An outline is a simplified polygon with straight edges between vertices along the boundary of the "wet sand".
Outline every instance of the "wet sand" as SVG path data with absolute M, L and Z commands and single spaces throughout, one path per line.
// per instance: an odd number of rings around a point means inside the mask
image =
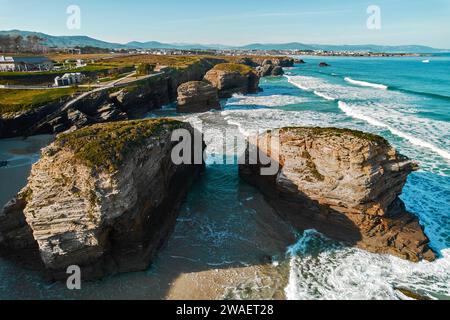
M 0 141 L 0 161 L 7 161 L 7 165 L 3 167 L 0 167 L 0 209 L 10 200 L 26 185 L 28 177 L 30 173 L 32 163 L 38 160 L 40 149 L 46 146 L 53 140 L 53 136 L 49 135 L 42 135 L 38 136 L 34 136 L 27 139 L 20 138 L 2 139 Z
M 173 281 L 165 298 L 171 300 L 199 300 L 246 299 L 270 299 L 281 300 L 285 299 L 284 289 L 287 285 L 288 279 L 287 273 L 281 272 L 282 268 L 278 268 L 271 265 L 259 265 L 239 268 L 219 269 L 183 274 Z

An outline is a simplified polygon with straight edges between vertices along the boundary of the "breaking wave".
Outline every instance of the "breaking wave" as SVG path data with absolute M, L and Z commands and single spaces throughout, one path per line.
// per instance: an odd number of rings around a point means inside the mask
M 449 152 L 438 147 L 429 142 L 407 133 L 400 130 L 394 127 L 372 117 L 362 113 L 356 108 L 354 108 L 345 102 L 339 101 L 338 104 L 339 108 L 346 114 L 351 117 L 365 121 L 373 125 L 378 127 L 382 127 L 388 129 L 392 133 L 402 138 L 407 140 L 411 143 L 417 146 L 429 149 L 440 155 L 442 157 L 446 159 L 450 160 L 450 152 Z
M 360 86 L 366 87 L 370 87 L 378 89 L 387 90 L 388 88 L 388 86 L 382 84 L 378 84 L 364 81 L 356 80 L 353 79 L 349 77 L 345 77 L 344 80 L 349 83 Z
M 226 105 L 229 106 L 254 106 L 252 105 L 267 107 L 278 107 L 282 106 L 293 105 L 302 103 L 310 101 L 309 99 L 295 96 L 285 95 L 256 96 L 247 96 L 239 94 L 235 94 L 234 96 L 227 101 Z
M 406 289 L 434 299 L 450 297 L 450 253 L 449 249 L 443 250 L 443 258 L 431 263 L 426 261 L 415 263 L 388 255 L 381 255 L 369 253 L 360 249 L 347 247 L 329 239 L 314 230 L 306 230 L 294 245 L 288 248 L 287 252 L 290 268 L 289 281 L 285 291 L 286 297 L 292 300 L 315 299 L 343 299 L 352 300 L 361 299 L 365 300 L 382 299 L 408 299 L 397 289 Z

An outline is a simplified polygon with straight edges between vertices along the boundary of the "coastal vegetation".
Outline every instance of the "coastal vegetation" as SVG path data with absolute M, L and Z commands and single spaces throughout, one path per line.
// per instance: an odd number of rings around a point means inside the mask
M 69 88 L 52 89 L 46 90 L 45 89 L 39 90 L 26 90 L 0 89 L 0 114 L 10 113 L 15 112 L 26 111 L 57 101 L 62 98 L 73 95 L 81 89 L 77 87 L 73 87 Z
M 160 55 L 128 55 L 112 58 L 107 60 L 107 64 L 112 64 L 118 66 L 126 66 L 140 64 L 149 64 L 165 66 L 170 67 L 176 69 L 184 69 L 195 63 L 199 61 L 206 56 L 186 56 L 182 55 L 178 56 L 166 55 L 168 56 Z
M 155 67 L 155 65 L 154 64 L 144 63 L 140 63 L 136 68 L 136 75 L 147 75 L 154 71 Z
M 136 148 L 140 147 L 149 137 L 158 135 L 164 129 L 173 130 L 183 126 L 182 122 L 170 119 L 161 118 L 159 119 L 153 119 L 126 121 L 98 124 L 87 127 L 68 133 L 61 134 L 56 140 L 56 144 L 63 148 L 67 148 L 73 152 L 76 159 L 89 166 L 94 167 L 100 170 L 104 169 L 111 173 L 118 169 L 125 159 L 127 154 Z
M 217 70 L 229 72 L 237 72 L 241 74 L 242 75 L 246 75 L 254 70 L 250 67 L 242 64 L 232 63 L 222 63 L 215 66 L 214 69 Z
M 313 134 L 315 136 L 333 136 L 337 137 L 342 136 L 346 136 L 350 135 L 356 138 L 360 138 L 360 139 L 376 143 L 382 145 L 389 146 L 389 142 L 384 138 L 378 135 L 366 132 L 359 131 L 346 128 L 335 128 L 331 127 L 325 128 L 320 127 L 302 128 L 295 128 L 285 127 L 282 131 L 294 131 L 297 133 L 301 133 L 301 132 Z

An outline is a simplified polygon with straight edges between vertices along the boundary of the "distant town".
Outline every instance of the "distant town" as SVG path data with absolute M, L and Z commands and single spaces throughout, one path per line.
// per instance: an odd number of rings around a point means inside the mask
M 210 49 L 206 50 L 201 49 L 197 50 L 163 49 L 133 49 L 127 50 L 122 49 L 118 50 L 108 50 L 107 52 L 112 55 L 155 55 L 174 56 L 197 55 L 220 56 L 241 56 L 245 55 L 252 56 L 328 56 L 355 57 L 390 57 L 413 56 L 425 56 L 422 54 L 400 53 L 385 53 L 371 52 L 349 51 L 302 50 L 233 50 L 231 49 L 217 50 Z M 67 60 L 63 65 L 55 63 L 48 58 L 41 56 L 26 56 L 20 55 L 18 56 L 0 56 L 0 72 L 22 72 L 45 71 L 55 71 L 65 69 L 66 65 L 70 68 L 78 68 L 88 66 L 84 60 Z M 76 55 L 102 53 L 106 53 L 104 49 L 91 47 L 86 50 L 86 48 L 74 48 L 46 50 L 42 53 L 64 53 Z

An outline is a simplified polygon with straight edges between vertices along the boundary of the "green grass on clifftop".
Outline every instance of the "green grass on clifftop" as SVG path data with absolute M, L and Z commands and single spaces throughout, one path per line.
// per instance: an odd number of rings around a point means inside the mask
M 30 110 L 58 100 L 63 97 L 72 95 L 80 89 L 72 87 L 68 88 L 41 90 L 22 90 L 4 89 L 0 89 L 0 114 Z
M 306 133 L 310 133 L 314 135 L 326 135 L 341 136 L 348 135 L 368 141 L 383 145 L 390 146 L 389 142 L 381 136 L 356 130 L 349 129 L 345 128 L 339 128 L 329 127 L 325 128 L 319 127 L 286 127 L 281 130 L 288 130 L 303 131 Z
M 85 164 L 96 168 L 100 170 L 106 170 L 111 173 L 117 170 L 126 158 L 127 154 L 143 144 L 149 137 L 158 135 L 163 130 L 173 130 L 187 126 L 182 122 L 170 119 L 153 119 L 126 121 L 98 124 L 83 128 L 70 133 L 59 135 L 55 143 L 61 147 L 70 149 L 74 154 L 76 159 L 80 160 Z
M 218 70 L 230 72 L 237 72 L 241 74 L 241 75 L 245 75 L 253 71 L 254 70 L 250 67 L 242 64 L 230 63 L 220 63 L 222 64 L 217 64 L 214 68 L 214 70 Z

